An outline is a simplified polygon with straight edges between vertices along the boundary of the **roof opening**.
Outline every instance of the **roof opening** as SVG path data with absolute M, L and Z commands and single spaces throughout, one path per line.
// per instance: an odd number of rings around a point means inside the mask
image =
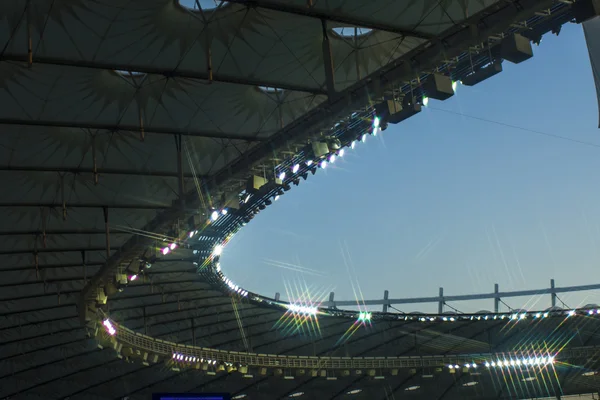
M 208 11 L 216 9 L 222 6 L 227 0 L 176 0 L 179 5 L 184 8 L 188 10 L 195 11 Z
M 304 392 L 296 392 L 294 393 L 289 395 L 290 398 L 294 398 L 299 397 L 304 395 Z
M 259 86 L 258 89 L 266 93 L 279 93 L 283 92 L 284 89 L 280 88 L 264 86 Z
M 475 381 L 469 381 L 471 382 L 467 382 L 462 385 L 466 387 L 471 387 L 476 385 L 479 383 Z
M 147 73 L 137 71 L 117 70 L 115 70 L 115 73 L 124 78 L 128 79 L 143 78 L 146 74 Z
M 413 385 L 415 386 L 410 386 L 406 388 L 405 387 L 405 391 L 414 391 L 419 389 L 421 387 L 418 385 Z
M 355 389 L 348 391 L 347 394 L 350 395 L 354 395 L 359 393 L 362 392 L 362 389 Z
M 232 400 L 237 400 L 242 399 L 247 397 L 247 395 L 245 394 L 241 394 L 237 395 L 233 397 L 232 396 Z
M 348 38 L 364 36 L 370 34 L 374 30 L 367 28 L 348 26 L 345 27 L 336 27 L 331 30 L 340 37 Z

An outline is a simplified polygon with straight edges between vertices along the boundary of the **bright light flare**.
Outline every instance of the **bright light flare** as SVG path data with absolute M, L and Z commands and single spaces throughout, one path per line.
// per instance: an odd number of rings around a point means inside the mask
M 422 101 L 422 105 L 426 107 L 427 106 L 429 102 L 429 98 L 427 97 L 423 97 Z
M 103 321 L 103 324 L 107 332 L 112 336 L 113 336 L 116 334 L 116 330 L 112 324 L 110 320 L 107 319 Z
M 299 171 L 300 166 L 299 164 L 295 164 L 292 169 L 292 173 L 295 174 Z
M 213 256 L 220 256 L 222 253 L 223 249 L 223 245 L 219 244 L 218 244 L 214 247 L 213 252 Z
M 317 315 L 318 311 L 318 307 L 305 306 L 293 304 L 288 304 L 286 307 L 293 313 L 297 314 L 313 316 Z
M 320 168 L 325 169 L 327 166 L 327 161 L 323 160 L 320 164 Z
M 374 128 L 378 128 L 380 125 L 380 119 L 379 117 L 375 117 L 373 121 L 373 126 Z
M 358 321 L 361 322 L 370 322 L 372 317 L 372 313 L 368 312 L 360 312 L 358 317 Z
M 167 255 L 170 251 L 169 247 L 164 247 L 162 250 L 162 254 L 165 255 Z
M 279 180 L 284 180 L 286 176 L 286 173 L 285 172 L 281 172 L 278 176 Z
M 213 211 L 211 214 L 211 219 L 212 221 L 216 221 L 219 217 L 219 213 L 217 211 Z
M 339 152 L 339 157 L 343 157 L 345 153 L 345 149 L 341 149 Z

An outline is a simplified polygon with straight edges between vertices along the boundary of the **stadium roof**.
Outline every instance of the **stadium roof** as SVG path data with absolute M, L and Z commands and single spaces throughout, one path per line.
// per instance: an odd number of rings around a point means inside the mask
M 212 10 L 193 11 L 170 0 L 60 0 L 49 2 L 20 0 L 0 2 L 0 147 L 3 190 L 0 194 L 1 237 L 0 252 L 0 399 L 99 399 L 142 398 L 150 392 L 169 389 L 231 391 L 250 399 L 281 398 L 303 392 L 310 398 L 385 398 L 391 391 L 421 398 L 465 398 L 471 396 L 512 396 L 488 375 L 436 373 L 431 379 L 423 368 L 386 377 L 385 385 L 362 376 L 335 380 L 300 378 L 286 380 L 269 375 L 248 380 L 235 374 L 210 378 L 193 371 L 176 372 L 160 363 L 147 367 L 117 359 L 113 350 L 100 350 L 82 323 L 82 310 L 116 271 L 154 250 L 157 235 L 176 236 L 194 216 L 202 220 L 212 207 L 222 207 L 227 196 L 239 194 L 253 170 L 271 169 L 290 151 L 354 112 L 363 111 L 417 77 L 445 64 L 447 70 L 463 52 L 480 50 L 507 31 L 541 34 L 570 19 L 569 5 L 549 0 L 511 2 L 487 0 L 310 2 L 298 1 L 229 1 Z M 232 298 L 196 273 L 189 249 L 161 258 L 139 281 L 108 300 L 110 317 L 129 328 L 165 340 L 227 350 L 304 355 L 321 355 L 370 356 L 474 353 L 508 351 L 529 336 L 551 337 L 557 318 L 540 323 L 526 322 L 509 333 L 491 323 L 424 326 L 402 321 L 387 321 L 356 333 L 342 347 L 334 347 L 349 319 L 330 316 L 321 321 L 321 334 L 287 335 L 271 328 L 284 312 L 249 302 L 232 303 Z M 562 327 L 574 327 L 569 347 L 596 345 L 598 320 L 583 318 L 562 323 Z M 564 369 L 563 391 L 579 393 L 598 383 L 595 377 L 582 377 L 578 370 Z M 542 384 L 527 383 L 528 393 L 543 393 Z M 470 375 L 480 383 L 465 386 Z

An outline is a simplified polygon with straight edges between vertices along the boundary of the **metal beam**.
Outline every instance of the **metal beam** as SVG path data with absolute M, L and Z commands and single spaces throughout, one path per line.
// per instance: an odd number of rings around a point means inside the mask
M 333 99 L 335 96 L 335 77 L 333 61 L 331 46 L 329 37 L 329 33 L 327 27 L 327 20 L 321 20 L 322 30 L 322 49 L 324 65 L 324 72 L 326 79 L 326 86 L 327 92 L 329 99 Z
M 182 129 L 154 129 L 151 127 L 144 127 L 133 125 L 117 125 L 99 123 L 56 121 L 26 120 L 7 118 L 1 118 L 0 125 L 13 125 L 22 126 L 45 127 L 67 128 L 100 130 L 104 130 L 114 132 L 122 131 L 149 134 L 181 135 L 186 136 L 233 140 L 239 140 L 251 142 L 258 142 L 266 140 L 254 136 L 240 135 L 232 133 L 228 133 L 215 131 L 193 131 Z
M 70 230 L 46 230 L 45 233 L 47 235 L 82 235 L 103 234 L 106 232 L 102 229 L 74 229 Z M 0 236 L 19 236 L 42 235 L 43 232 L 40 230 L 21 230 L 19 231 L 0 231 Z M 113 233 L 132 234 L 128 231 L 119 232 L 118 229 L 113 229 L 116 231 Z
M 289 14 L 330 21 L 349 26 L 356 26 L 374 30 L 383 31 L 409 37 L 413 37 L 423 39 L 433 39 L 433 36 L 425 33 L 421 33 L 402 27 L 387 24 L 379 21 L 369 20 L 359 17 L 345 15 L 338 9 L 332 12 L 324 11 L 311 6 L 299 5 L 296 6 L 289 2 L 284 2 L 269 0 L 228 0 L 229 3 L 235 3 L 253 8 L 257 7 Z
M 479 294 L 465 295 L 445 296 L 414 298 L 392 299 L 366 300 L 360 301 L 361 305 L 378 305 L 430 303 L 436 303 L 454 301 L 462 301 L 488 299 L 497 299 L 511 297 L 520 297 L 573 292 L 595 290 L 600 289 L 600 284 L 591 284 L 589 285 L 571 286 L 556 288 L 551 288 L 506 292 L 498 292 Z M 347 301 L 336 301 L 332 302 L 328 301 L 321 303 L 320 307 L 357 306 L 356 300 L 349 300 Z
M 35 166 L 20 166 L 2 165 L 0 167 L 0 171 L 36 172 L 62 172 L 76 174 L 84 174 L 88 173 L 92 174 L 96 173 L 100 175 L 126 175 L 139 176 L 162 177 L 171 177 L 178 178 L 179 176 L 177 171 L 161 171 L 139 170 L 104 168 L 98 168 L 95 170 L 91 166 L 90 168 L 80 167 L 57 167 Z M 186 178 L 192 178 L 205 179 L 205 176 L 195 176 L 191 173 L 185 173 L 182 175 Z
M 160 210 L 169 209 L 170 205 L 146 204 L 112 204 L 90 203 L 81 203 L 71 204 L 67 203 L 65 208 L 96 208 L 129 209 L 152 210 Z M 61 208 L 64 206 L 59 203 L 43 203 L 21 202 L 23 203 L 15 202 L 9 203 L 0 203 L 0 208 L 32 207 L 41 208 Z
M 4 250 L 0 251 L 0 255 L 8 255 L 44 253 L 57 253 L 70 252 L 93 251 L 107 251 L 106 247 L 96 247 L 89 247 L 67 248 L 49 248 L 27 249 L 22 249 Z M 118 248 L 113 248 L 110 250 L 115 250 Z
M 174 69 L 162 67 L 157 67 L 150 64 L 146 65 L 109 63 L 96 60 L 92 61 L 84 60 L 67 60 L 54 57 L 38 56 L 33 57 L 33 64 L 41 64 L 59 66 L 67 66 L 83 68 L 122 71 L 129 71 L 147 74 L 161 75 L 170 78 L 192 79 L 203 80 L 210 82 L 219 82 L 223 83 L 256 87 L 270 87 L 283 89 L 287 91 L 295 91 L 308 93 L 318 95 L 323 95 L 327 94 L 321 88 L 278 81 L 268 79 L 259 79 L 255 77 L 242 77 L 216 73 L 185 70 L 180 68 Z M 13 54 L 2 54 L 2 61 L 26 62 L 27 55 Z

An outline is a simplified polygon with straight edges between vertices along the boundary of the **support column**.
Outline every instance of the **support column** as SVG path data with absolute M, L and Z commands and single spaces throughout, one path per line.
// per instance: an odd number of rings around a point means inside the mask
M 499 286 L 498 284 L 494 284 L 494 295 L 495 293 L 494 302 L 494 312 L 497 313 L 499 312 L 499 307 L 500 299 L 498 295 L 499 291 Z
M 96 144 L 96 133 L 92 134 L 91 135 L 91 146 L 92 156 L 93 168 L 94 184 L 97 185 L 99 181 L 99 178 L 97 169 L 97 165 Z
M 191 318 L 191 322 L 192 338 L 192 345 L 195 346 L 196 346 L 196 342 L 195 327 L 194 318 Z
M 321 20 L 323 37 L 322 42 L 322 48 L 324 64 L 325 72 L 326 84 L 326 88 L 329 99 L 333 98 L 335 93 L 335 89 L 334 70 L 333 61 L 330 42 L 328 34 L 327 23 L 325 19 Z
M 551 306 L 554 307 L 556 306 L 556 300 L 557 296 L 554 290 L 555 288 L 555 280 L 553 279 L 550 280 L 551 296 Z
M 32 18 L 30 5 L 31 1 L 32 0 L 28 0 L 27 3 L 26 7 L 27 19 L 27 36 L 28 58 L 28 67 L 31 68 L 33 63 L 33 58 L 32 35 Z
M 385 313 L 389 312 L 388 311 L 389 303 L 388 305 L 389 292 L 390 291 L 386 290 L 384 292 L 383 312 Z
M 275 300 L 278 301 L 280 300 L 280 294 L 278 291 L 275 295 Z
M 438 310 L 438 314 L 442 314 L 443 313 L 444 299 L 444 292 L 442 287 L 440 287 L 439 290 L 439 295 Z
M 147 335 L 148 335 L 147 324 L 146 312 L 146 308 L 144 305 L 143 310 L 143 316 L 144 330 L 144 334 Z
M 183 174 L 182 146 L 182 135 L 180 134 L 175 136 L 177 155 L 177 161 L 178 183 L 178 188 L 180 205 L 183 210 L 185 207 L 184 179 Z
M 330 309 L 334 309 L 336 308 L 334 302 L 334 292 L 330 292 L 329 297 L 329 307 Z
M 106 248 L 107 258 L 110 258 L 110 234 L 108 216 L 108 209 L 107 207 L 103 207 L 104 220 L 105 224 L 106 245 Z
M 83 275 L 85 284 L 87 284 L 87 275 L 86 258 L 85 251 L 81 251 L 82 263 L 83 271 Z

